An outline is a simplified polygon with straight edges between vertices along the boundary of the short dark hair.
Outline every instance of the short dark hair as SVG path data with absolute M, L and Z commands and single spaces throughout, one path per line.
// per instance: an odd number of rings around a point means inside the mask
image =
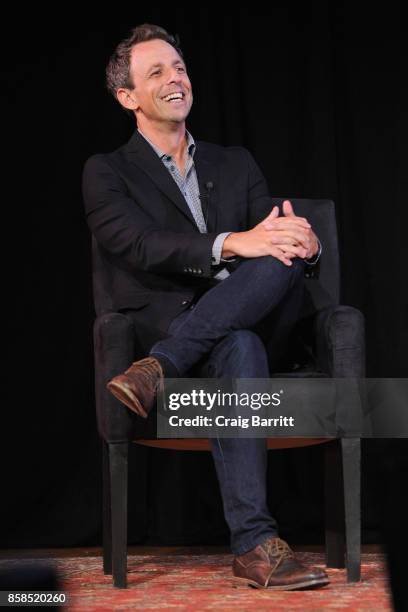
M 110 58 L 106 70 L 106 87 L 117 100 L 116 90 L 120 88 L 127 88 L 132 89 L 134 86 L 130 74 L 130 57 L 133 46 L 139 43 L 156 39 L 161 39 L 173 46 L 184 61 L 183 55 L 179 45 L 180 43 L 178 35 L 171 35 L 163 28 L 159 26 L 150 24 L 142 24 L 132 29 L 128 37 L 121 41 L 117 46 Z

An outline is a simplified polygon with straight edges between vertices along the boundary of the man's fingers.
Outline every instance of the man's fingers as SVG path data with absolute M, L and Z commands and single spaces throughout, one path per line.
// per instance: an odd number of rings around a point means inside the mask
M 288 266 L 292 266 L 292 262 L 290 258 L 285 255 L 285 253 L 281 252 L 282 253 L 278 254 L 271 253 L 272 255 L 281 261 L 286 265 Z
M 287 230 L 285 225 L 279 229 L 269 230 L 269 224 L 263 224 L 263 230 L 267 231 L 262 235 L 262 239 L 266 239 L 266 241 L 274 245 L 285 244 L 300 244 L 307 249 L 311 247 L 312 243 L 312 237 L 309 231 L 302 227 L 294 224 Z
M 274 206 L 271 212 L 261 223 L 263 225 L 264 225 L 271 222 L 279 216 L 279 210 L 278 206 Z
M 284 200 L 283 205 L 283 212 L 285 216 L 295 216 L 295 214 L 293 210 L 293 208 L 290 201 L 288 200 Z
M 300 246 L 290 245 L 279 245 L 278 249 L 275 247 L 271 250 L 271 254 L 273 255 L 285 263 L 289 260 L 291 260 L 296 257 L 303 259 L 305 259 L 307 255 L 307 250 Z
M 307 255 L 307 249 L 301 245 L 297 244 L 280 244 L 273 247 L 283 251 L 287 256 L 305 258 Z
M 282 249 L 281 248 L 273 247 L 270 251 L 270 255 L 278 259 L 283 263 L 288 266 L 292 266 L 292 262 L 291 259 L 297 255 L 286 252 Z
M 311 245 L 311 240 L 304 232 L 300 231 L 293 230 L 286 232 L 282 231 L 271 234 L 270 241 L 272 244 L 277 245 L 283 244 L 286 245 L 299 245 L 305 248 L 305 249 L 309 249 Z
M 297 230 L 310 232 L 311 228 L 309 224 L 303 222 L 299 222 L 294 218 L 289 217 L 285 218 L 286 223 L 280 223 L 281 216 L 280 218 L 272 220 L 262 222 L 263 227 L 268 230 L 284 231 Z
M 274 219 L 268 219 L 267 223 L 272 227 L 267 229 L 281 229 L 284 227 L 290 227 L 297 226 L 302 227 L 306 229 L 311 229 L 311 224 L 305 218 L 301 217 L 291 216 L 286 217 L 278 217 Z
M 284 264 L 288 266 L 292 266 L 292 261 L 289 259 L 288 259 L 283 255 L 280 259 Z
M 302 235 L 300 234 L 291 233 L 275 232 L 269 239 L 271 243 L 281 248 L 281 245 L 298 245 L 302 240 Z

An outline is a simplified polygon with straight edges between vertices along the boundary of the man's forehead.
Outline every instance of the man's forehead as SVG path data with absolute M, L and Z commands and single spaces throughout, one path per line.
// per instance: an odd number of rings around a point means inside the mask
M 174 47 L 165 41 L 159 39 L 159 40 L 146 41 L 137 44 L 132 48 L 131 55 L 131 63 L 137 72 L 142 72 L 151 66 L 164 63 L 172 63 L 176 61 L 180 61 L 184 63 L 182 59 Z

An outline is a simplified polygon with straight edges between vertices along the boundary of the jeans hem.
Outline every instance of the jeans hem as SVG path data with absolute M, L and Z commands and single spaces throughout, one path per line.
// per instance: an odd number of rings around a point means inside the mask
M 181 377 L 181 373 L 180 367 L 173 361 L 175 360 L 171 358 L 165 353 L 160 351 L 154 350 L 153 350 L 148 354 L 153 357 L 157 355 L 164 357 L 170 362 L 177 371 L 179 376 L 180 377 Z
M 235 555 L 242 555 L 252 550 L 264 542 L 268 539 L 272 537 L 279 537 L 278 532 L 276 531 L 271 531 L 262 534 L 250 540 L 246 540 L 239 546 L 231 546 L 232 553 Z

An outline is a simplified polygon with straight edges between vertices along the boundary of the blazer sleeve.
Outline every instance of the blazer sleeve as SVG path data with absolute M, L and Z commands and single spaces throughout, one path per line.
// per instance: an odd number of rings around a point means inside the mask
M 108 252 L 124 260 L 131 268 L 155 273 L 172 274 L 180 274 L 203 278 L 212 276 L 211 260 L 213 243 L 218 233 L 179 232 L 158 228 L 153 218 L 148 215 L 129 194 L 126 184 L 110 164 L 105 155 L 94 155 L 88 159 L 84 167 L 82 179 L 82 187 L 87 223 L 98 243 Z

